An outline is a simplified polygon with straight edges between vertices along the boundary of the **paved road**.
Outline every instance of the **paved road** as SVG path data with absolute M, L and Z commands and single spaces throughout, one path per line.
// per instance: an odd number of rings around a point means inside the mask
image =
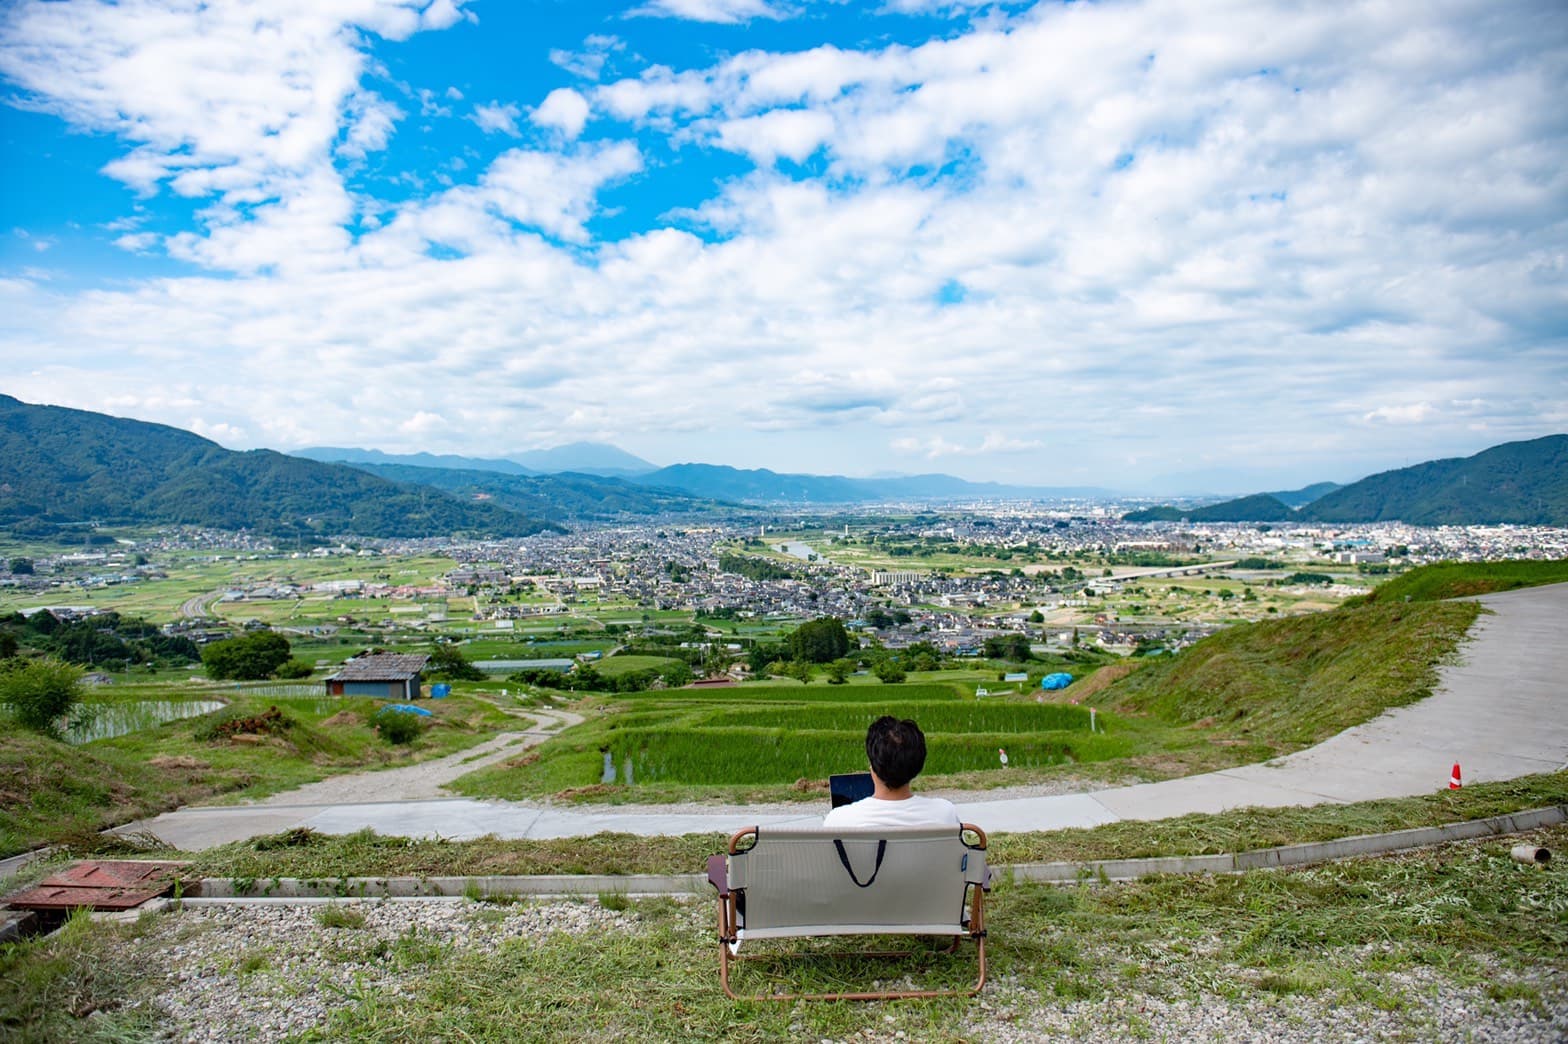
M 1482 615 L 1462 650 L 1462 663 L 1443 669 L 1434 696 L 1342 733 L 1319 745 L 1266 763 L 1162 782 L 1080 794 L 959 802 L 963 817 L 992 831 L 1045 830 L 1129 820 L 1149 820 L 1249 806 L 1282 807 L 1415 795 L 1445 788 L 1453 762 L 1461 763 L 1465 782 L 1494 781 L 1559 769 L 1568 764 L 1568 583 L 1482 597 L 1491 613 Z M 799 807 L 711 808 L 691 812 L 632 806 L 598 810 L 560 809 L 510 802 L 449 799 L 352 803 L 306 800 L 298 790 L 271 798 L 265 806 L 191 807 L 122 828 L 148 831 L 181 849 L 191 850 L 302 825 L 335 835 L 369 827 L 388 835 L 466 839 L 491 834 L 514 838 L 585 836 L 607 830 L 650 835 L 730 831 L 746 825 L 816 821 L 821 809 L 804 815 Z

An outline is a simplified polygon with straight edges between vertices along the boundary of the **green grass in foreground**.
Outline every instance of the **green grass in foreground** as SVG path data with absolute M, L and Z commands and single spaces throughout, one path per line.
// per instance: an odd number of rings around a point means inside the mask
M 294 831 L 177 856 L 191 861 L 192 875 L 261 881 L 275 877 L 328 878 L 355 876 L 458 876 L 577 873 L 582 874 L 700 873 L 707 856 L 723 850 L 728 833 L 657 837 L 611 834 L 550 840 L 504 840 L 492 838 L 463 842 L 382 837 L 369 832 L 340 836 Z M 1247 809 L 1149 822 L 1121 822 L 1093 828 L 992 835 L 990 859 L 995 864 L 1223 853 L 1471 820 L 1528 809 L 1568 803 L 1568 771 L 1408 798 L 1288 809 Z
M 1065 1035 L 1118 1039 L 1158 1035 L 1148 1019 L 1164 1004 L 1203 1004 L 1264 1039 L 1283 1030 L 1334 1037 L 1358 1031 L 1358 1020 L 1386 1018 L 1401 1037 L 1435 1039 L 1465 1032 L 1481 1017 L 1525 1035 L 1551 1033 L 1542 1018 L 1568 998 L 1568 875 L 1512 864 L 1506 852 L 1520 838 L 1491 838 L 1380 858 L 1221 877 L 1158 876 L 1127 884 L 1062 887 L 999 883 L 989 905 L 991 984 L 978 1002 L 960 998 L 883 1004 L 753 1004 L 728 1001 L 718 988 L 711 902 L 654 899 L 605 902 L 621 920 L 578 933 L 530 931 L 511 938 L 504 927 L 528 908 L 474 904 L 467 915 L 488 944 L 472 948 L 407 931 L 379 942 L 366 927 L 319 927 L 322 969 L 290 972 L 259 951 L 223 946 L 210 974 L 254 997 L 285 1004 L 292 993 L 335 981 L 335 1000 L 325 1024 L 305 1033 L 304 1041 L 776 1040 L 869 1037 L 951 1041 Z M 56 936 L 0 948 L 0 1037 L 41 1042 L 148 1038 L 157 1017 L 139 1002 L 157 1001 L 168 945 L 189 934 L 219 930 L 195 914 L 167 913 L 116 926 L 74 920 Z M 740 971 L 737 984 L 810 989 L 865 986 L 909 976 L 923 983 L 958 983 L 972 968 L 973 952 L 890 963 L 825 955 L 813 944 L 775 943 L 761 950 L 794 956 Z M 1530 842 L 1560 850 L 1568 844 L 1568 827 L 1529 834 Z M 1432 1005 L 1437 995 L 1462 998 L 1467 1011 L 1455 1027 L 1452 1009 Z

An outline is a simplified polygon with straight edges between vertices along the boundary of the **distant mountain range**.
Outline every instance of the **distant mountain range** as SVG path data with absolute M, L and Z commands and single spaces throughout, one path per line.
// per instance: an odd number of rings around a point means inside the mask
M 720 511 L 725 505 L 681 492 L 615 478 L 568 473 L 530 476 L 450 468 L 435 468 L 396 464 L 360 463 L 349 465 L 396 482 L 427 485 L 472 500 L 486 500 L 510 510 L 556 521 L 601 521 L 629 515 L 690 514 Z
M 1376 474 L 1342 487 L 1327 483 L 1286 494 L 1259 494 L 1193 509 L 1164 506 L 1128 513 L 1125 521 L 1262 522 L 1293 521 L 1343 522 L 1401 521 L 1422 526 L 1502 523 L 1568 526 L 1568 435 L 1559 434 L 1532 440 L 1502 444 L 1466 458 L 1443 459 Z
M 282 536 L 524 536 L 544 530 L 562 531 L 562 522 L 669 513 L 722 513 L 740 504 L 842 504 L 933 499 L 1107 499 L 1113 494 L 1093 487 L 1025 487 L 971 482 L 941 474 L 869 479 L 794 474 L 685 463 L 625 477 L 572 473 L 534 474 L 531 466 L 575 458 L 606 467 L 647 463 L 611 447 L 579 443 L 521 461 L 321 448 L 308 452 L 353 460 L 337 463 L 262 450 L 235 452 L 192 433 L 166 426 L 58 407 L 30 405 L 0 394 L 0 523 L 19 533 L 43 533 L 58 525 L 83 522 L 188 524 Z M 1568 526 L 1568 434 L 1500 445 L 1467 458 L 1440 460 L 1371 476 L 1344 487 L 1324 482 L 1298 490 L 1259 494 L 1196 508 L 1158 507 L 1125 515 L 1129 521 L 1356 522 L 1399 520 L 1415 524 L 1523 523 Z
M 389 454 L 378 450 L 330 447 L 312 447 L 294 451 L 294 455 L 318 461 L 357 464 L 397 465 L 454 470 L 491 472 L 514 475 L 556 474 L 565 472 L 612 477 L 622 477 L 646 474 L 656 470 L 656 466 L 614 446 L 599 443 L 576 442 L 548 449 L 522 452 L 509 459 L 471 457 L 423 453 L 407 454 Z
M 687 497 L 759 504 L 842 504 L 885 501 L 967 498 L 982 499 L 1041 499 L 1108 498 L 1115 494 L 1099 487 L 1029 487 L 970 481 L 944 474 L 867 478 L 778 473 L 765 469 L 740 469 L 723 465 L 685 463 L 657 469 L 644 460 L 610 445 L 580 442 L 547 450 L 533 451 L 506 460 L 430 454 L 389 454 L 377 450 L 319 447 L 298 450 L 297 455 L 316 460 L 351 464 L 400 481 L 422 481 L 416 473 L 390 471 L 395 466 L 520 476 L 570 473 L 623 479 L 645 487 L 685 493 Z M 475 488 L 472 478 L 465 484 L 454 476 L 426 477 L 431 484 L 457 492 Z M 525 499 L 549 495 L 545 488 L 513 486 L 507 492 Z M 638 508 L 629 508 L 634 513 L 647 513 Z
M 832 504 L 931 499 L 1056 499 L 1110 497 L 1110 491 L 1089 487 L 1025 487 L 973 482 L 941 474 L 869 479 L 777 473 L 767 469 L 737 469 L 729 466 L 685 463 L 664 468 L 636 478 L 636 482 L 681 490 L 695 496 L 754 503 L 803 503 Z
M 233 530 L 246 529 L 271 536 L 300 538 L 346 534 L 381 537 L 443 536 L 462 533 L 484 536 L 524 536 L 561 526 L 488 503 L 465 501 L 427 486 L 402 485 L 343 465 L 326 464 L 265 450 L 235 452 L 194 434 L 171 427 L 59 407 L 32 405 L 0 394 L 0 524 L 44 534 L 57 524 L 91 521 L 118 524 L 186 524 Z

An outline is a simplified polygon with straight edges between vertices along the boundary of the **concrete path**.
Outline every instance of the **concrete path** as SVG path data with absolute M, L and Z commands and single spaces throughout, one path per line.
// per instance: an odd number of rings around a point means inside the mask
M 958 802 L 962 816 L 992 832 L 1043 830 L 1127 820 L 1149 820 L 1249 806 L 1280 807 L 1417 795 L 1445 788 L 1454 762 L 1460 762 L 1466 783 L 1485 782 L 1556 770 L 1568 764 L 1568 583 L 1481 597 L 1488 610 L 1473 628 L 1458 665 L 1443 668 L 1433 697 L 1392 711 L 1306 750 L 1269 762 L 1174 780 L 1081 794 Z M 368 827 L 386 835 L 470 839 L 490 834 L 510 838 L 555 838 L 615 831 L 648 836 L 731 831 L 743 826 L 815 822 L 825 809 L 775 806 L 668 810 L 653 806 L 623 806 L 591 810 L 465 799 L 346 801 L 301 799 L 303 788 L 254 806 L 190 807 L 120 828 L 151 833 L 180 849 L 192 850 L 299 826 L 339 835 Z M 330 793 L 330 781 L 322 782 L 311 793 Z

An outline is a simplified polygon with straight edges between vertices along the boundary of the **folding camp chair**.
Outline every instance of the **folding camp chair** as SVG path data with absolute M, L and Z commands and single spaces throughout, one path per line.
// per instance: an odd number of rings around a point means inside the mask
M 727 855 L 715 855 L 708 860 L 708 880 L 717 890 L 721 985 L 730 998 L 754 1000 L 849 1000 L 974 995 L 985 985 L 986 971 L 983 896 L 990 886 L 985 833 L 966 823 L 961 827 L 835 830 L 826 829 L 746 828 L 731 837 Z M 739 997 L 730 986 L 730 966 L 744 941 L 840 935 L 909 935 L 953 937 L 952 953 L 966 935 L 977 943 L 978 979 L 969 988 L 810 994 L 778 993 Z M 916 951 L 856 954 L 860 956 L 904 956 Z

